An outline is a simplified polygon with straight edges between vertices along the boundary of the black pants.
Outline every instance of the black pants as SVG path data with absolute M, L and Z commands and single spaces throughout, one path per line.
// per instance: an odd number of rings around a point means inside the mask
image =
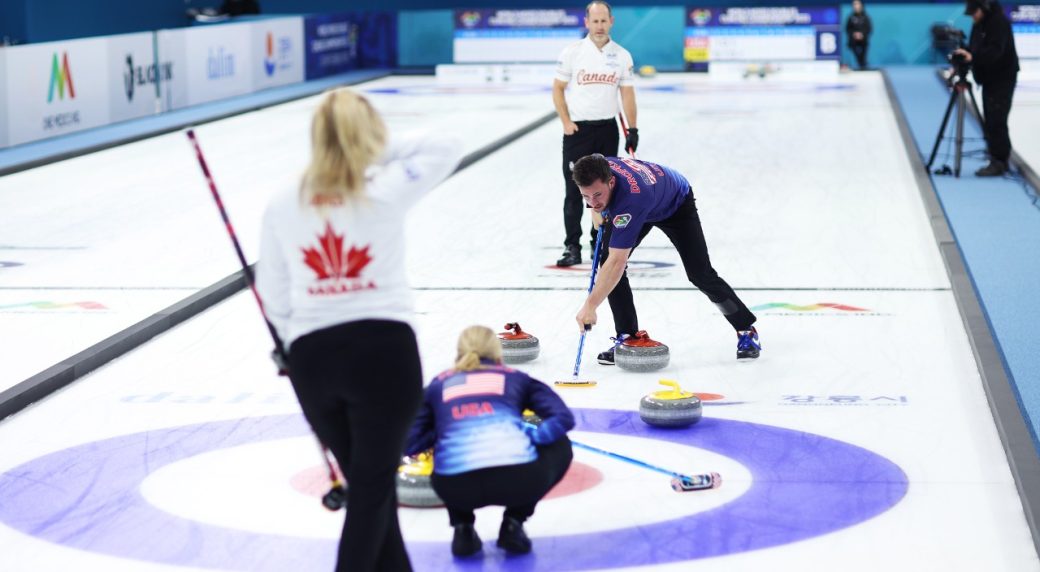
M 289 357 L 292 382 L 305 416 L 318 438 L 332 451 L 348 482 L 346 519 L 339 547 L 337 570 L 364 571 L 411 571 L 397 519 L 396 476 L 406 437 L 422 399 L 422 372 L 414 333 L 408 324 L 393 321 L 367 320 L 343 324 L 303 336 L 292 344 Z
M 735 330 L 748 330 L 756 320 L 755 316 L 711 266 L 706 243 L 693 196 L 691 191 L 687 198 L 672 216 L 662 221 L 644 225 L 640 231 L 636 247 L 654 227 L 660 228 L 676 248 L 690 282 L 704 293 L 719 309 Z M 616 335 L 627 334 L 631 335 L 639 331 L 637 315 L 626 269 L 615 289 L 608 295 L 608 301 L 614 317 Z M 605 222 L 601 265 L 609 256 L 608 246 L 613 226 Z
M 585 156 L 596 153 L 609 157 L 616 157 L 620 139 L 616 120 L 612 118 L 601 120 L 576 122 L 578 129 L 574 134 L 563 136 L 563 160 L 562 169 L 565 180 L 564 223 L 566 235 L 564 243 L 566 247 L 575 246 L 580 247 L 581 233 L 581 223 L 584 211 L 584 203 L 577 186 L 572 179 L 571 168 L 574 162 Z M 593 229 L 590 234 L 594 243 L 596 234 Z
M 1009 136 L 1008 122 L 1017 76 L 1008 81 L 1002 81 L 990 82 L 982 86 L 983 111 L 988 152 L 991 159 L 1007 163 L 1011 152 L 1011 144 Z
M 450 525 L 475 522 L 474 509 L 493 505 L 506 507 L 504 515 L 515 519 L 522 523 L 534 513 L 537 503 L 562 479 L 571 463 L 573 455 L 570 440 L 565 436 L 550 445 L 537 447 L 538 459 L 530 463 L 481 469 L 455 475 L 432 475 L 431 483 L 435 491 L 445 503 L 448 510 Z
M 862 70 L 867 68 L 867 59 L 868 45 L 867 41 L 862 43 L 850 43 L 849 46 L 855 57 L 858 65 L 858 68 Z

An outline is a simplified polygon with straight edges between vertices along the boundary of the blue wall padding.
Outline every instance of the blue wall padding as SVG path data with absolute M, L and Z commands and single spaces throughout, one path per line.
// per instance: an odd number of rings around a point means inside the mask
M 25 2 L 20 0 L 2 0 L 0 3 L 0 42 L 7 43 L 24 43 L 26 36 L 26 23 Z
M 965 155 L 960 178 L 933 176 L 932 181 L 971 278 L 1024 414 L 1038 448 L 1037 436 L 1040 431 L 1040 354 L 1034 330 L 1040 319 L 1040 305 L 1036 301 L 1040 275 L 1040 258 L 1035 253 L 1040 252 L 1040 211 L 1019 181 L 1003 178 L 990 179 L 973 177 L 972 172 L 983 165 L 981 131 L 976 121 L 969 116 L 965 121 Z M 895 67 L 887 70 L 924 162 L 928 161 L 950 94 L 937 79 L 933 69 L 925 67 Z M 942 146 L 933 168 L 952 162 Z M 945 135 L 953 136 L 954 128 L 951 123 Z M 927 335 L 927 325 L 922 326 L 922 335 Z
M 7 35 L 14 43 L 33 43 L 65 39 L 183 27 L 190 23 L 185 14 L 187 8 L 216 8 L 222 3 L 217 0 L 1 0 L 0 5 L 0 39 Z M 483 0 L 456 4 L 419 0 L 259 0 L 264 14 L 297 14 L 367 10 L 389 10 L 410 11 L 409 29 L 419 37 L 441 37 L 446 32 L 442 15 L 456 8 L 557 8 L 583 6 L 585 2 L 549 0 Z M 875 46 L 870 50 L 878 63 L 927 63 L 928 28 L 935 21 L 959 20 L 968 25 L 968 19 L 961 15 L 962 3 L 906 4 L 887 2 L 869 2 L 867 8 L 875 23 Z M 800 0 L 796 2 L 749 0 L 711 1 L 626 0 L 615 4 L 619 33 L 648 19 L 654 24 L 642 26 L 643 36 L 625 38 L 652 66 L 673 67 L 675 56 L 660 48 L 681 24 L 685 6 L 748 6 L 835 5 L 831 0 Z M 413 52 L 414 65 L 431 65 L 434 53 L 441 59 L 446 48 L 441 44 L 428 53 Z M 403 35 L 401 48 L 412 49 L 409 38 Z M 850 9 L 847 2 L 842 2 L 843 18 Z
M 614 9 L 615 23 L 612 33 L 617 42 L 632 53 L 635 66 L 651 65 L 663 71 L 667 70 L 676 71 L 684 69 L 683 50 L 685 19 L 685 8 L 678 6 L 645 8 L 619 7 Z
M 932 48 L 931 25 L 938 23 L 951 24 L 967 32 L 971 25 L 971 19 L 963 14 L 964 7 L 962 3 L 944 4 L 876 4 L 867 2 L 865 8 L 872 21 L 873 28 L 868 55 L 868 64 L 872 66 L 939 63 L 942 58 Z M 847 45 L 847 38 L 843 37 L 842 62 L 852 65 L 856 61 Z M 852 11 L 850 3 L 843 3 L 841 8 L 843 32 L 845 22 Z
M 453 35 L 453 10 L 427 10 L 425 11 L 404 11 L 398 14 L 398 51 L 399 65 L 403 67 L 427 67 L 442 63 L 452 63 L 453 53 L 452 45 Z
M 185 26 L 189 23 L 183 1 L 157 0 L 2 0 L 0 4 L 24 4 L 26 19 L 25 36 L 20 43 L 35 43 L 75 38 L 109 35 Z

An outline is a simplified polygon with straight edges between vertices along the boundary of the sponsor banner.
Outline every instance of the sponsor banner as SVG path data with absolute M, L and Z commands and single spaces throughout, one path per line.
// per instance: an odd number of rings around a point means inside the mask
M 455 28 L 457 32 L 463 30 L 475 33 L 494 31 L 526 29 L 530 30 L 541 29 L 584 29 L 584 8 L 571 8 L 569 9 L 526 9 L 520 10 L 498 9 L 455 10 Z
M 303 17 L 291 17 L 256 21 L 252 25 L 252 64 L 253 90 L 257 91 L 268 88 L 303 82 L 305 73 Z
M 392 68 L 397 66 L 397 19 L 395 13 L 386 11 L 367 11 L 307 16 L 304 25 L 306 68 L 306 79 L 311 80 L 357 69 L 378 68 Z
M 840 395 L 807 395 L 783 395 L 780 402 L 781 405 L 798 406 L 851 406 L 855 407 L 872 406 L 909 406 L 909 398 L 905 395 L 854 395 L 850 394 Z
M 44 301 L 34 301 L 30 302 L 7 304 L 0 304 L 0 313 L 26 313 L 38 311 L 52 311 L 73 312 L 77 313 L 85 310 L 89 311 L 100 310 L 108 311 L 110 309 L 104 305 L 95 301 L 63 302 Z
M 1023 59 L 1033 59 L 1040 58 L 1040 5 L 1012 5 L 1004 8 L 1011 23 L 1018 56 Z
M 360 67 L 359 57 L 360 49 L 360 33 L 361 25 L 359 21 L 347 14 L 324 14 L 307 17 L 304 24 L 306 48 L 306 78 L 309 80 L 346 72 Z
M 804 316 L 808 317 L 831 316 L 855 316 L 859 317 L 870 316 L 889 316 L 893 314 L 865 308 L 844 304 L 829 302 L 823 302 L 807 304 L 795 304 L 784 302 L 772 302 L 756 305 L 750 308 L 755 313 L 767 313 L 774 316 Z
M 1020 25 L 1040 25 L 1040 5 L 1009 5 L 1004 8 L 1006 14 L 1011 22 L 1013 27 Z
M 836 60 L 840 59 L 841 33 L 840 10 L 837 6 L 818 6 L 814 7 L 688 7 L 684 45 L 684 60 L 689 70 L 706 71 L 710 62 L 765 62 L 819 60 Z
M 114 36 L 108 37 L 108 63 L 110 86 L 110 122 L 115 122 L 132 119 L 162 112 L 160 90 L 164 83 L 173 81 L 179 71 L 171 60 L 160 57 L 157 64 L 154 33 L 143 33 Z
M 188 81 L 187 72 L 188 68 L 187 43 L 189 28 L 173 30 L 162 30 L 155 32 L 157 49 L 160 61 L 172 63 L 173 81 L 160 83 L 160 90 L 161 107 L 163 111 L 167 111 L 184 108 L 189 105 L 188 100 Z
M 12 145 L 75 132 L 109 123 L 109 95 L 110 85 L 107 64 L 107 38 L 98 38 L 16 46 L 2 49 L 6 54 L 6 97 L 8 144 Z
M 183 36 L 171 38 L 175 47 L 178 42 L 183 42 L 187 99 L 188 106 L 250 93 L 253 85 L 253 70 L 250 64 L 253 60 L 252 39 L 253 26 L 247 23 L 197 27 L 183 30 Z
M 0 148 L 6 147 L 8 143 L 8 130 L 6 126 L 9 125 L 8 120 L 9 106 L 7 105 L 6 92 L 7 79 L 6 68 L 6 49 L 0 49 Z
M 354 13 L 353 17 L 361 24 L 360 32 L 359 53 L 360 65 L 362 69 L 381 68 L 395 68 L 398 64 L 398 42 L 397 13 L 392 11 L 368 11 L 361 13 Z
M 555 62 L 566 46 L 584 37 L 584 10 L 580 8 L 564 9 L 497 10 L 491 9 L 469 10 L 456 10 L 453 44 L 455 63 L 488 63 L 501 62 L 524 63 Z

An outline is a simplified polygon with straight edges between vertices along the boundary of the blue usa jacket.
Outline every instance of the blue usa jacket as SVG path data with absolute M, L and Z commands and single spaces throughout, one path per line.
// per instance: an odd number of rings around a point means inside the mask
M 434 472 L 443 475 L 454 475 L 479 469 L 533 462 L 537 457 L 536 445 L 545 445 L 556 441 L 575 426 L 573 414 L 554 391 L 546 385 L 522 372 L 503 366 L 482 361 L 485 367 L 471 371 L 448 370 L 437 376 L 425 390 L 424 402 L 407 441 L 406 454 L 412 455 L 434 447 Z M 544 421 L 535 428 L 523 423 L 522 411 L 532 409 Z
M 679 173 L 670 168 L 650 162 L 626 158 L 606 158 L 615 179 L 615 187 L 610 201 L 602 214 L 613 226 L 608 247 L 625 249 L 636 247 L 641 229 L 646 224 L 662 221 L 673 215 L 683 203 L 691 191 L 690 183 Z

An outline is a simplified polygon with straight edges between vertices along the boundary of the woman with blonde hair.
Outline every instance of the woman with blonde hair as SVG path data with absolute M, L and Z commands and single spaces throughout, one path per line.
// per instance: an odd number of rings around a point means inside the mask
M 531 551 L 531 543 L 522 525 L 534 513 L 536 505 L 564 476 L 572 459 L 571 445 L 566 433 L 574 427 L 574 416 L 552 388 L 526 374 L 503 366 L 501 345 L 493 331 L 483 326 L 470 326 L 459 337 L 455 367 L 438 375 L 426 389 L 423 404 L 408 439 L 407 454 L 416 454 L 433 447 L 434 470 L 430 483 L 448 509 L 450 525 L 454 527 L 452 553 L 462 558 L 481 551 L 482 543 L 474 528 L 474 509 L 491 505 L 506 506 L 496 545 L 511 553 L 520 554 Z M 526 408 L 532 410 L 543 421 L 537 426 L 524 423 L 523 412 Z
M 455 170 L 463 154 L 458 140 L 443 136 L 389 137 L 380 115 L 365 98 L 345 88 L 326 93 L 314 115 L 312 126 L 312 157 L 299 186 L 285 190 L 272 198 L 264 215 L 256 285 L 269 318 L 288 347 L 289 375 L 305 417 L 318 437 L 332 451 L 349 484 L 346 519 L 339 546 L 337 570 L 411 570 L 397 519 L 395 477 L 406 435 L 422 397 L 422 374 L 415 336 L 410 323 L 413 311 L 405 270 L 404 225 L 407 209 Z

